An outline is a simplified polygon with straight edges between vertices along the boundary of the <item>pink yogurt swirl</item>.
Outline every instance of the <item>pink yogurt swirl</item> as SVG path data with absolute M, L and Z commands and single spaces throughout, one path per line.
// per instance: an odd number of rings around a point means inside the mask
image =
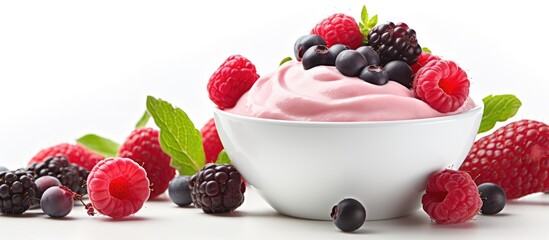
M 291 61 L 281 66 L 278 70 L 265 76 L 260 77 L 250 90 L 239 99 L 235 107 L 226 111 L 240 115 L 263 118 L 286 120 L 334 122 L 381 121 L 429 118 L 450 115 L 466 111 L 474 107 L 474 103 L 469 97 L 461 108 L 451 113 L 440 113 L 421 100 L 415 98 L 411 90 L 394 81 L 390 81 L 386 84 L 381 86 L 368 83 L 358 78 L 343 76 L 334 66 L 318 66 L 308 70 L 304 70 L 301 62 Z

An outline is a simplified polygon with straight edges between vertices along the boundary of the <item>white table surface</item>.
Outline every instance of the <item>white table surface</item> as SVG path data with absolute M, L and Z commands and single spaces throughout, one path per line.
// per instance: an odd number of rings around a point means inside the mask
M 74 240 L 101 239 L 446 239 L 546 239 L 549 211 L 549 194 L 534 194 L 509 203 L 501 213 L 495 216 L 477 215 L 474 220 L 463 224 L 443 225 L 433 223 L 422 210 L 407 217 L 378 221 L 367 221 L 363 227 L 354 233 L 342 233 L 329 221 L 302 220 L 277 214 L 253 189 L 249 188 L 245 194 L 246 199 L 243 205 L 231 214 L 221 215 L 209 215 L 196 208 L 191 207 L 179 208 L 165 196 L 159 200 L 147 202 L 141 210 L 133 216 L 115 221 L 105 216 L 97 215 L 93 217 L 87 216 L 82 206 L 76 206 L 67 217 L 60 219 L 52 219 L 45 215 L 38 209 L 30 210 L 20 217 L 0 215 L 0 224 L 2 231 L 1 239 L 22 239 L 21 234 L 28 232 L 24 239 L 70 239 Z M 329 214 L 330 208 L 325 213 Z

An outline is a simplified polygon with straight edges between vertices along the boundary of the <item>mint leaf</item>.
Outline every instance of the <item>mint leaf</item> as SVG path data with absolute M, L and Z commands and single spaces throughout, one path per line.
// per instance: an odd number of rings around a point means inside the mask
M 287 58 L 282 59 L 279 64 L 279 66 L 280 66 L 285 63 L 289 61 L 294 60 L 290 57 L 285 57 Z
M 142 128 L 146 126 L 150 118 L 150 115 L 148 111 L 145 111 L 143 115 L 138 122 L 135 127 L 136 128 Z
M 378 20 L 378 16 L 377 14 L 375 15 L 370 19 L 368 20 L 367 27 L 369 28 L 368 32 L 377 24 Z
M 149 96 L 147 98 L 147 109 L 153 118 L 156 124 L 160 129 L 160 134 L 159 138 L 160 144 L 164 152 L 171 156 L 171 161 L 170 165 L 178 170 L 180 175 L 191 175 L 197 172 L 205 163 L 205 155 L 202 143 L 202 138 L 199 130 L 197 130 L 192 122 L 184 111 L 179 108 L 174 107 L 166 101 Z
M 363 43 L 365 46 L 368 42 L 367 37 L 371 29 L 377 24 L 378 18 L 377 14 L 370 18 L 369 17 L 368 11 L 365 5 L 363 5 L 361 12 L 361 22 L 358 23 L 359 25 L 360 30 L 363 36 Z
M 432 53 L 430 49 L 426 47 L 423 47 L 422 50 L 422 52 Z
M 365 5 L 363 5 L 361 12 L 361 21 L 365 23 L 368 22 L 369 18 L 367 9 Z
M 225 150 L 223 149 L 219 154 L 217 160 L 216 159 L 216 164 L 232 164 L 232 162 L 228 156 Z
M 106 157 L 112 157 L 116 156 L 120 148 L 120 144 L 108 139 L 99 136 L 94 134 L 88 134 L 76 140 L 76 142 L 84 146 L 92 151 L 102 155 Z
M 514 116 L 517 112 L 521 105 L 521 101 L 515 96 L 510 94 L 503 95 L 489 95 L 483 99 L 484 105 L 484 112 L 482 117 L 482 121 L 478 133 L 486 132 L 493 128 L 498 121 L 502 122 Z

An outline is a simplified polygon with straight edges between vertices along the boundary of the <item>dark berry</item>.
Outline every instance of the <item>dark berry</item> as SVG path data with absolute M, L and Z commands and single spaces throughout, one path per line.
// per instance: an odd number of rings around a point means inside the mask
M 32 201 L 35 197 L 36 191 L 36 186 L 32 175 L 22 170 L 17 170 L 15 171 L 4 171 L 0 172 L 0 213 L 7 214 L 22 214 L 30 208 Z
M 390 80 L 396 81 L 397 82 L 408 88 L 412 87 L 413 78 L 413 74 L 414 74 L 410 66 L 406 63 L 397 59 L 386 64 L 383 68 L 384 70 L 387 74 Z
M 44 192 L 40 201 L 40 205 L 43 212 L 49 216 L 55 218 L 59 218 L 64 217 L 70 213 L 74 204 L 73 193 L 64 189 L 60 187 L 51 187 Z
M 9 171 L 9 169 L 3 166 L 0 166 L 0 172 Z
M 169 196 L 172 201 L 173 202 L 179 206 L 186 206 L 191 205 L 192 201 L 190 193 L 191 193 L 189 186 L 189 181 L 190 177 L 188 176 L 179 176 L 170 181 L 168 190 Z
M 221 165 L 211 163 L 204 166 L 195 174 L 189 179 L 189 185 L 191 192 L 191 198 L 194 206 L 200 208 L 206 213 L 224 213 L 233 211 L 243 203 L 244 199 L 244 193 L 246 189 L 245 185 L 242 180 L 240 173 L 232 165 L 222 164 Z
M 367 66 L 367 61 L 365 57 L 361 54 L 354 50 L 343 50 L 337 57 L 335 63 L 337 70 L 346 76 L 352 77 L 356 77 L 360 74 L 361 70 Z
M 337 59 L 337 56 L 342 52 L 345 50 L 351 49 L 347 46 L 342 44 L 335 44 L 329 48 L 330 53 Z
M 366 219 L 366 211 L 363 205 L 358 201 L 354 199 L 349 198 L 341 201 L 336 205 L 332 209 L 331 216 L 335 225 L 341 230 L 345 232 L 351 232 L 356 230 L 360 228 L 364 223 Z
M 43 176 L 51 176 L 56 178 L 60 181 L 63 186 L 67 186 L 73 191 L 79 194 L 86 194 L 87 190 L 85 184 L 87 178 L 89 173 L 86 169 L 68 161 L 68 159 L 65 155 L 59 154 L 55 156 L 46 158 L 43 162 L 34 163 L 26 168 L 27 172 L 33 174 L 35 178 L 39 178 Z
M 506 196 L 505 192 L 499 185 L 492 183 L 483 183 L 478 186 L 479 194 L 480 192 L 480 197 L 483 203 L 481 209 L 481 213 L 485 215 L 493 215 L 498 213 L 505 207 L 506 201 Z
M 335 58 L 331 53 L 328 48 L 324 45 L 317 45 L 310 47 L 304 54 L 302 59 L 302 63 L 305 70 L 307 70 L 316 66 L 325 65 L 330 66 L 334 66 L 335 64 Z
M 37 187 L 37 199 L 40 200 L 43 194 L 48 188 L 56 186 L 62 186 L 61 182 L 56 178 L 51 176 L 43 176 L 35 180 L 35 183 Z
M 327 45 L 324 39 L 320 36 L 315 34 L 310 34 L 312 35 L 305 35 L 297 39 L 297 40 L 294 45 L 294 52 L 295 56 L 298 61 L 302 61 L 301 60 L 305 52 L 311 47 L 317 45 Z
M 356 51 L 362 54 L 366 59 L 368 63 L 368 65 L 380 65 L 381 63 L 380 57 L 378 53 L 370 46 L 364 46 L 357 48 Z
M 405 62 L 410 65 L 414 64 L 417 60 L 422 51 L 421 47 L 418 43 L 416 36 L 416 32 L 408 27 L 405 23 L 401 23 L 395 24 L 391 22 L 375 26 L 368 34 L 368 42 L 373 49 L 377 51 L 381 59 L 383 65 L 393 60 L 400 60 Z
M 359 78 L 369 83 L 377 85 L 383 85 L 387 83 L 389 79 L 389 78 L 387 74 L 380 66 L 375 65 L 371 65 L 364 68 L 359 75 Z

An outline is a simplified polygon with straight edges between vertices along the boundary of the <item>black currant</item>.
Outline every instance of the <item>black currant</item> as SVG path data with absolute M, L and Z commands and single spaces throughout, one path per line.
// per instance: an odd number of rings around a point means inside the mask
M 317 45 L 310 47 L 304 54 L 303 53 L 302 64 L 305 70 L 307 70 L 316 66 L 322 65 L 333 66 L 335 65 L 335 58 L 330 52 L 328 48 L 324 45 Z
M 342 51 L 350 49 L 348 46 L 341 44 L 335 44 L 329 48 L 330 53 L 336 58 Z
M 74 203 L 73 194 L 70 190 L 55 186 L 57 187 L 50 187 L 44 192 L 40 201 L 40 205 L 44 213 L 51 217 L 55 218 L 59 218 L 64 217 L 70 213 L 73 207 Z
M 188 183 L 189 183 L 190 176 L 179 176 L 170 181 L 168 191 L 170 199 L 177 205 L 180 206 L 187 206 L 191 204 L 192 203 L 191 194 L 190 188 Z
M 367 65 L 367 61 L 365 57 L 361 54 L 354 50 L 343 50 L 336 58 L 335 65 L 339 72 L 346 76 L 353 77 L 357 77 L 360 73 Z
M 387 83 L 389 79 L 389 78 L 387 74 L 380 66 L 375 65 L 371 65 L 364 68 L 359 75 L 359 78 L 369 83 L 377 85 L 383 85 Z
M 364 223 L 366 219 L 366 211 L 363 205 L 358 201 L 352 198 L 348 198 L 341 201 L 336 205 L 332 209 L 331 216 L 336 227 L 345 232 L 351 232 L 356 230 L 360 228 Z
M 315 45 L 327 45 L 324 39 L 320 36 L 315 34 L 310 34 L 312 35 L 305 35 L 297 39 L 297 40 L 294 45 L 294 54 L 297 60 L 301 61 L 304 54 L 309 48 Z
M 389 62 L 383 67 L 383 68 L 385 72 L 386 72 L 390 80 L 396 81 L 397 82 L 408 88 L 412 87 L 413 78 L 413 74 L 414 74 L 410 66 L 406 63 L 402 61 L 398 60 L 394 60 Z
M 363 46 L 356 49 L 356 51 L 360 53 L 365 57 L 368 62 L 368 65 L 380 65 L 381 63 L 380 57 L 378 53 L 370 46 Z
M 480 197 L 483 203 L 481 209 L 481 213 L 485 215 L 493 215 L 498 213 L 505 207 L 506 201 L 506 196 L 505 192 L 499 185 L 492 183 L 483 183 L 478 186 L 479 194 L 480 192 Z

